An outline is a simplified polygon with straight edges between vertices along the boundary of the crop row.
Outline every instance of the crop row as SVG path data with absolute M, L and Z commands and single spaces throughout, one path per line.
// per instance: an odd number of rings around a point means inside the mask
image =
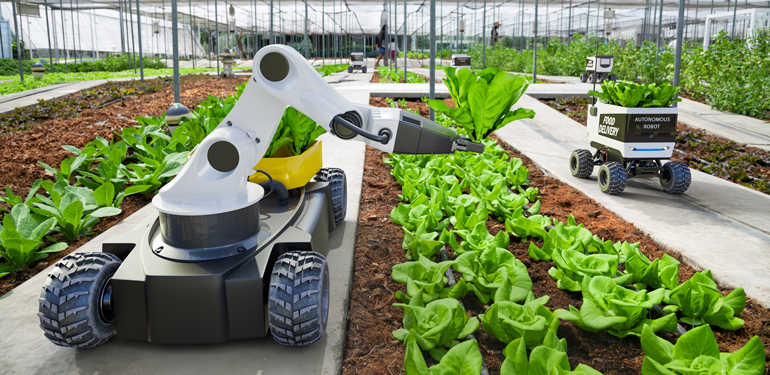
M 58 167 L 37 162 L 54 177 L 54 181 L 37 179 L 26 197 L 15 196 L 9 187 L 5 187 L 6 196 L 0 198 L 9 207 L 3 218 L 0 230 L 0 253 L 6 264 L 0 264 L 0 277 L 26 268 L 32 263 L 46 258 L 48 254 L 65 250 L 68 243 L 58 241 L 49 234 L 60 233 L 66 241 L 73 241 L 89 232 L 98 222 L 100 218 L 118 215 L 123 211 L 119 208 L 126 197 L 135 194 L 155 194 L 166 183 L 173 179 L 186 161 L 193 148 L 218 126 L 232 108 L 245 87 L 245 84 L 237 86 L 237 94 L 221 98 L 211 96 L 197 105 L 191 119 L 184 119 L 173 135 L 168 134 L 164 117 L 137 117 L 138 127 L 123 129 L 110 141 L 99 136 L 81 149 L 70 145 L 62 147 L 73 156 L 63 160 Z M 282 146 L 301 152 L 323 132 L 322 128 L 294 109 L 289 107 L 284 114 L 274 138 L 268 156 Z M 53 243 L 42 249 L 44 243 Z
M 449 373 L 478 374 L 482 370 L 481 355 L 474 340 L 458 342 L 480 327 L 507 345 L 501 374 L 599 374 L 594 369 L 582 364 L 571 370 L 566 356 L 566 341 L 555 336 L 560 320 L 572 321 L 583 330 L 594 332 L 605 331 L 617 337 L 640 336 L 645 355 L 642 374 L 692 374 L 710 370 L 761 375 L 765 369 L 763 345 L 757 336 L 735 353 L 719 353 L 711 325 L 734 331 L 745 324 L 738 316 L 747 303 L 742 287 L 723 297 L 707 269 L 678 284 L 679 262 L 667 255 L 651 260 L 639 250 L 639 244 L 604 242 L 570 217 L 566 224 L 539 214 L 538 188 L 528 186 L 528 171 L 520 159 L 512 158 L 487 136 L 510 118 L 532 117 L 531 110 L 508 111 L 512 103 L 500 103 L 500 95 L 489 95 L 492 87 L 498 92 L 515 93 L 511 99 L 514 103 L 527 88 L 526 80 L 491 68 L 478 73 L 448 70 L 447 86 L 458 109 L 431 100 L 430 105 L 445 116 L 438 120 L 457 127 L 459 132 L 485 144 L 485 152 L 479 155 L 464 153 L 431 156 L 393 155 L 386 159 L 396 180 L 402 185 L 401 203 L 391 211 L 391 220 L 404 228 L 403 246 L 408 262 L 393 266 L 392 279 L 406 284 L 407 294 L 395 293 L 404 310 L 403 327 L 392 334 L 407 346 L 404 367 L 407 374 Z M 561 289 L 582 293 L 583 307 L 552 311 L 546 306 L 549 296 L 534 297 L 527 268 L 506 249 L 511 241 L 543 240 L 542 248 L 530 241 L 529 256 L 536 261 L 552 261 L 555 265 L 549 272 Z M 469 318 L 458 300 L 472 295 L 489 306 L 483 314 Z M 695 328 L 681 336 L 675 345 L 654 335 L 656 331 L 676 332 L 679 321 Z M 503 222 L 505 229 L 494 236 L 487 231 L 487 221 Z M 448 285 L 449 268 L 463 276 L 455 285 Z M 426 351 L 439 363 L 428 370 L 422 351 Z M 440 261 L 439 251 L 451 247 L 453 260 Z M 654 318 L 650 311 L 655 308 L 663 313 Z M 474 95 L 460 96 L 471 91 Z

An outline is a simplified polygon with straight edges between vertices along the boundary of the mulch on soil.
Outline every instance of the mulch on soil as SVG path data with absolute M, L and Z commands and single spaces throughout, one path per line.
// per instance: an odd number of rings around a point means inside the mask
M 135 116 L 159 116 L 168 109 L 173 101 L 173 87 L 169 86 L 150 94 L 136 96 L 99 109 L 87 109 L 76 117 L 39 121 L 31 129 L 0 138 L 0 167 L 1 185 L 9 186 L 15 195 L 25 197 L 36 179 L 56 181 L 54 177 L 36 162 L 42 161 L 51 166 L 58 167 L 63 159 L 73 156 L 62 148 L 63 145 L 72 145 L 81 148 L 97 136 L 111 140 L 115 137 L 113 133 L 118 132 L 123 128 L 136 126 Z M 133 195 L 126 198 L 121 207 L 123 211 L 120 215 L 102 219 L 87 236 L 83 236 L 71 243 L 69 248 L 32 265 L 29 270 L 17 272 L 0 278 L 0 296 L 44 269 L 51 263 L 72 252 L 95 235 L 108 229 L 151 202 L 151 196 Z M 187 79 L 183 75 L 180 90 L 180 101 L 189 108 L 193 109 L 210 95 L 221 96 L 236 94 L 235 86 L 247 80 L 244 76 L 233 79 L 221 79 L 210 76 Z M 62 242 L 63 237 L 57 234 L 53 236 Z M 9 208 L 4 202 L 0 202 L 0 207 Z M 48 246 L 48 241 L 41 246 Z
M 402 327 L 402 308 L 393 308 L 394 294 L 398 289 L 405 293 L 405 286 L 392 280 L 391 275 L 393 265 L 407 261 L 402 250 L 403 229 L 391 221 L 390 212 L 400 201 L 397 196 L 401 189 L 382 160 L 386 153 L 367 147 L 354 264 L 354 283 L 351 293 L 347 338 L 343 360 L 343 374 L 403 374 L 404 346 L 392 336 L 391 331 Z M 540 189 L 541 213 L 564 222 L 571 214 L 588 229 L 605 240 L 641 242 L 640 250 L 653 259 L 661 256 L 668 251 L 630 223 L 626 222 L 579 191 L 556 179 L 547 176 L 528 158 L 493 136 L 508 152 L 511 157 L 519 157 L 530 171 L 529 184 Z M 561 321 L 557 336 L 567 339 L 570 363 L 573 367 L 580 363 L 587 364 L 608 375 L 639 374 L 644 356 L 638 338 L 630 336 L 621 340 L 605 332 L 595 333 L 583 331 L 570 322 Z M 546 272 L 554 263 L 533 261 L 527 254 L 528 241 L 520 242 L 513 240 L 508 249 L 528 267 L 535 296 L 551 296 L 547 306 L 552 309 L 568 309 L 569 305 L 579 307 L 583 304 L 581 294 L 561 290 Z M 740 348 L 754 335 L 759 335 L 766 348 L 766 357 L 770 357 L 770 312 L 749 298 L 741 318 L 746 321 L 744 327 L 736 331 L 727 331 L 712 326 L 721 351 L 732 352 Z M 502 351 L 506 345 L 485 332 L 482 327 L 475 333 L 485 364 L 492 374 L 498 374 L 504 357 Z M 486 310 L 475 297 L 469 296 L 463 301 L 469 314 L 474 317 Z M 680 269 L 680 283 L 689 279 L 696 271 L 683 263 Z M 492 218 L 486 225 L 492 235 L 504 229 L 503 224 Z M 423 113 L 427 105 L 418 101 L 410 101 L 408 106 Z M 384 98 L 370 98 L 370 105 L 388 105 Z M 674 341 L 675 335 L 660 332 L 661 337 Z M 770 364 L 766 364 L 766 374 L 770 374 Z M 722 288 L 722 293 L 727 294 L 731 290 Z M 542 246 L 542 241 L 536 241 L 535 245 Z M 426 361 L 433 361 L 426 354 Z M 670 254 L 681 261 L 681 257 Z
M 770 152 L 759 148 L 743 145 L 709 133 L 704 130 L 694 128 L 678 122 L 677 127 L 677 139 L 674 154 L 670 160 L 686 162 L 689 167 L 770 195 Z M 587 124 L 587 114 L 588 98 L 571 97 L 552 100 L 539 100 L 564 114 L 584 126 Z

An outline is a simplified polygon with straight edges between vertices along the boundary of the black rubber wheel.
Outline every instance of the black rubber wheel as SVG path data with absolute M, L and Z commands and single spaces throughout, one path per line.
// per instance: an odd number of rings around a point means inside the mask
M 681 194 L 687 191 L 691 183 L 691 173 L 688 167 L 685 163 L 678 161 L 672 161 L 663 165 L 661 169 L 660 182 L 664 191 L 673 194 Z
M 573 151 L 570 157 L 570 170 L 573 176 L 580 178 L 586 178 L 590 177 L 593 171 L 594 165 L 592 154 L 587 150 L 583 149 L 580 149 Z
M 579 77 L 580 81 L 584 83 L 587 82 L 588 78 L 588 74 L 586 73 L 581 73 Z
M 348 72 L 349 73 L 353 73 L 353 67 L 351 66 L 349 66 L 347 70 Z
M 627 173 L 624 167 L 619 162 L 609 162 L 600 166 L 598 174 L 598 182 L 602 192 L 612 195 L 618 195 L 623 192 L 627 184 Z
M 111 312 L 102 310 L 102 303 L 105 292 L 109 293 L 108 283 L 122 262 L 115 255 L 107 253 L 77 253 L 66 256 L 55 264 L 54 271 L 50 274 L 39 299 L 39 319 L 46 338 L 58 346 L 86 348 L 97 346 L 102 344 L 115 335 L 115 324 Z
M 609 76 L 609 80 L 614 81 L 618 80 L 617 79 L 617 78 L 616 74 L 610 74 Z
M 329 297 L 329 271 L 325 257 L 318 253 L 310 251 L 289 251 L 279 257 L 274 266 L 271 274 L 268 303 L 269 325 L 273 338 L 280 344 L 290 346 L 306 346 L 314 344 L 321 340 L 325 333 L 328 315 Z
M 347 204 L 347 188 L 345 172 L 341 169 L 337 168 L 322 168 L 315 177 L 318 182 L 329 182 L 331 192 L 332 204 L 332 209 L 334 216 L 335 223 L 338 224 L 345 220 Z
M 361 71 L 362 69 L 362 73 L 366 73 L 367 72 L 367 68 L 366 66 L 362 66 Z
M 597 74 L 596 73 L 592 73 L 588 75 L 588 81 L 589 83 L 593 83 L 597 82 L 598 78 Z

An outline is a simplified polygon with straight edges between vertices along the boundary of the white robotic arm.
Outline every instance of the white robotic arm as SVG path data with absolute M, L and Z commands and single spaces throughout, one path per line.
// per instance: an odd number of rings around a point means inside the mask
M 247 182 L 248 176 L 254 173 L 253 169 L 265 153 L 276 131 L 286 107 L 290 105 L 313 120 L 339 138 L 359 140 L 386 152 L 412 154 L 443 154 L 464 151 L 483 152 L 483 146 L 458 136 L 454 131 L 416 115 L 397 109 L 353 105 L 328 85 L 305 59 L 292 48 L 280 44 L 261 48 L 254 58 L 253 75 L 237 103 L 218 127 L 204 139 L 174 180 L 161 189 L 152 202 L 160 212 L 176 215 L 207 215 L 228 212 L 251 206 L 262 198 L 264 191 L 259 185 Z

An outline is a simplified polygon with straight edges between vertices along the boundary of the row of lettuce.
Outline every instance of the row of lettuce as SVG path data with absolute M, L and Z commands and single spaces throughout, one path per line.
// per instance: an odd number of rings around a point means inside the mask
M 748 39 L 731 38 L 723 31 L 713 38 L 711 45 L 706 50 L 700 45 L 686 45 L 682 56 L 680 82 L 683 90 L 693 98 L 705 101 L 715 109 L 762 118 L 770 118 L 770 77 L 766 74 L 770 69 L 770 31 L 765 30 Z M 673 81 L 675 50 L 671 45 L 660 48 L 646 41 L 638 48 L 634 42 L 625 43 L 615 40 L 600 43 L 593 37 L 577 37 L 569 44 L 553 40 L 538 48 L 537 65 L 538 75 L 577 76 L 585 71 L 585 57 L 598 54 L 614 56 L 613 72 L 621 80 L 660 84 Z M 499 42 L 495 49 L 486 48 L 486 66 L 496 67 L 507 71 L 533 73 L 533 50 L 520 50 L 503 47 Z M 480 69 L 482 65 L 482 45 L 477 45 L 468 52 L 471 56 L 473 68 Z
M 583 330 L 594 332 L 605 331 L 617 337 L 640 336 L 645 356 L 641 374 L 697 374 L 715 370 L 727 373 L 762 374 L 765 368 L 763 345 L 757 336 L 735 353 L 720 353 L 710 325 L 733 331 L 745 324 L 738 316 L 747 304 L 742 287 L 723 297 L 708 271 L 700 272 L 684 283 L 678 284 L 679 262 L 668 255 L 651 260 L 639 250 L 639 243 L 603 241 L 570 217 L 566 224 L 539 214 L 538 188 L 529 186 L 529 172 L 520 159 L 511 157 L 487 135 L 512 120 L 535 116 L 530 109 L 509 110 L 527 88 L 526 80 L 491 68 L 479 72 L 448 70 L 446 82 L 457 108 L 452 108 L 437 100 L 430 103 L 446 126 L 455 126 L 460 133 L 486 145 L 484 154 L 424 155 L 392 155 L 384 160 L 402 187 L 401 202 L 391 213 L 391 220 L 404 228 L 403 247 L 410 261 L 393 266 L 392 279 L 406 285 L 407 294 L 395 294 L 404 310 L 403 327 L 392 334 L 406 345 L 405 366 L 406 374 L 479 374 L 483 363 L 476 340 L 461 341 L 481 327 L 507 345 L 500 374 L 601 374 L 597 370 L 582 364 L 571 370 L 567 357 L 566 341 L 555 336 L 560 320 L 572 321 Z M 529 256 L 536 261 L 552 261 L 555 265 L 548 271 L 561 289 L 582 293 L 582 307 L 552 311 L 546 306 L 549 296 L 535 298 L 527 268 L 507 249 L 511 241 L 529 241 Z M 489 308 L 477 318 L 468 316 L 459 301 L 471 294 Z M 654 334 L 658 331 L 675 332 L 678 320 L 695 328 L 680 337 L 675 346 Z M 493 236 L 487 229 L 487 222 L 498 220 L 506 229 Z M 445 274 L 450 268 L 463 276 L 455 285 L 449 285 Z M 454 260 L 438 261 L 441 248 L 452 248 Z M 650 319 L 653 305 L 663 305 L 664 315 Z M 422 351 L 426 351 L 439 363 L 428 369 Z
M 0 254 L 7 264 L 0 263 L 0 277 L 28 268 L 31 264 L 68 247 L 67 243 L 92 234 L 92 230 L 102 218 L 118 215 L 122 212 L 120 208 L 126 197 L 136 194 L 152 195 L 173 178 L 186 161 L 191 150 L 216 128 L 233 107 L 245 88 L 244 84 L 236 86 L 237 94 L 222 98 L 211 96 L 197 105 L 191 119 L 182 121 L 173 136 L 169 134 L 163 117 L 136 117 L 139 125 L 133 128 L 125 128 L 115 133 L 111 141 L 99 136 L 81 149 L 68 144 L 62 147 L 73 156 L 63 159 L 58 168 L 39 161 L 42 167 L 54 177 L 54 181 L 38 179 L 25 197 L 16 196 L 9 186 L 5 186 L 6 196 L 0 198 L 8 207 L 2 221 L 0 228 Z M 294 155 L 302 152 L 325 130 L 289 106 L 284 115 L 266 156 L 270 156 L 283 146 Z M 62 236 L 53 237 L 56 232 Z

